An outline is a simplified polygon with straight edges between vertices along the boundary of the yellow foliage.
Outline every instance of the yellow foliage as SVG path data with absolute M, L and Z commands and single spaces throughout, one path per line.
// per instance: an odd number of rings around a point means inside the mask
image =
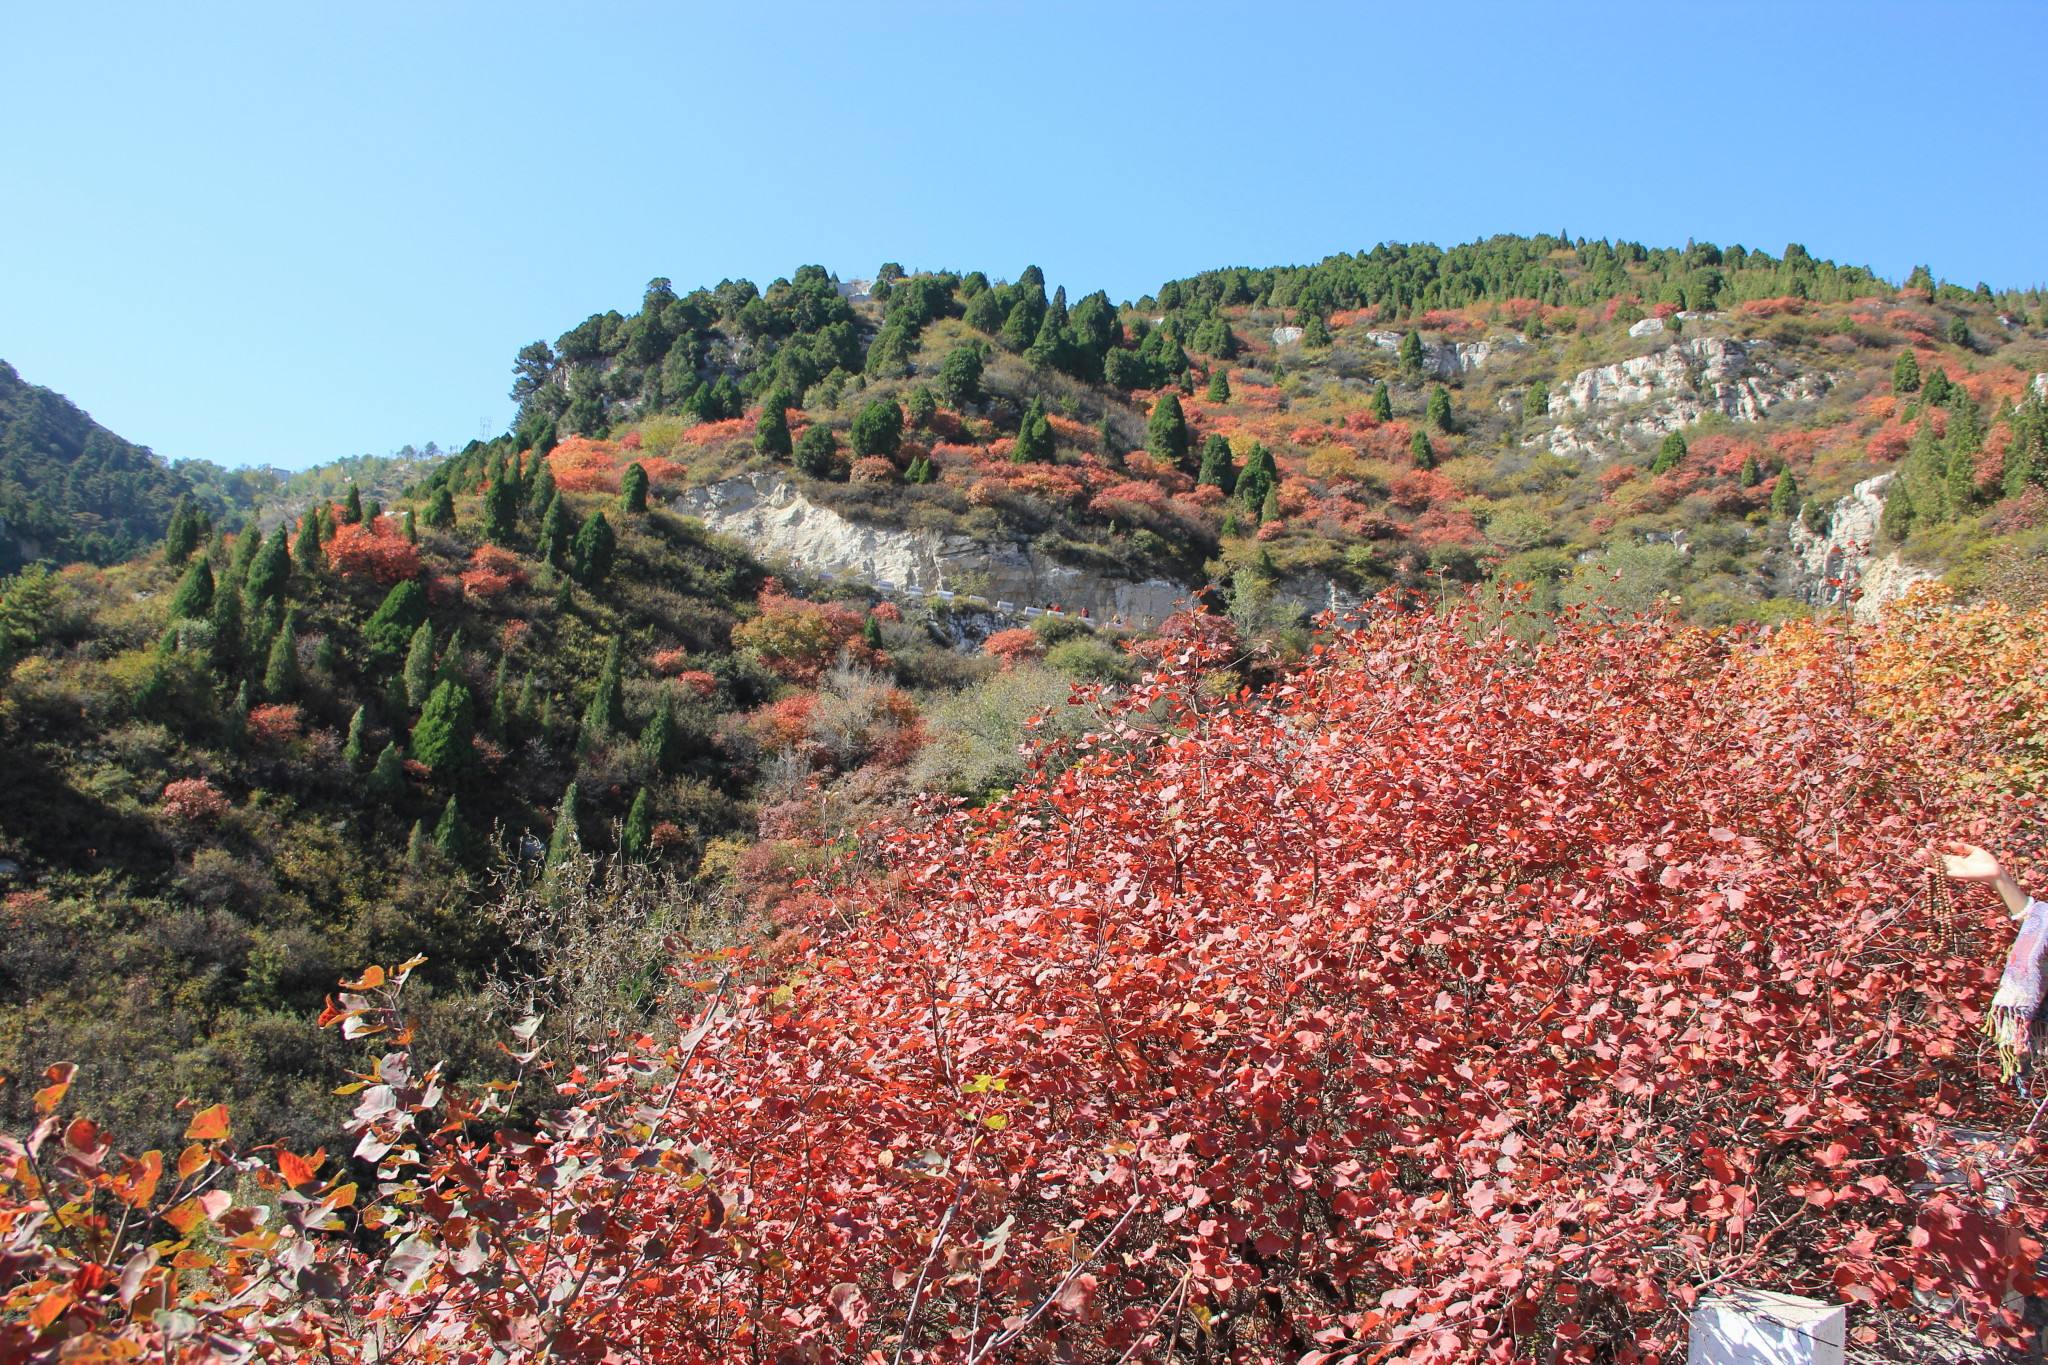
M 1315 447 L 1309 452 L 1305 468 L 1311 478 L 1322 480 L 1353 479 L 1360 477 L 1360 470 L 1365 461 L 1359 453 L 1348 447 L 1336 444 L 1323 444 Z

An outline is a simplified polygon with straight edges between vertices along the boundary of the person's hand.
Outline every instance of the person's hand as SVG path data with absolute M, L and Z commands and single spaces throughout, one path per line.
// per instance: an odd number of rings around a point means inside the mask
M 1966 882 L 1996 882 L 2004 871 L 1996 857 L 1982 848 L 1967 843 L 1951 841 L 1943 846 L 1940 859 L 1942 870 L 1948 878 Z

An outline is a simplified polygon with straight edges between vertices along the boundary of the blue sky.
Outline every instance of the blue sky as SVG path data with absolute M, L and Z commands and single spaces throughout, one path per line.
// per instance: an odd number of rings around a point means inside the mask
M 630 312 L 651 275 L 688 287 L 744 275 L 762 284 L 807 262 L 862 276 L 883 260 L 1011 275 L 1035 261 L 1053 282 L 1135 298 L 1174 276 L 1217 265 L 1292 263 L 1385 240 L 1455 242 L 1506 230 L 1807 248 L 1899 279 L 1917 261 L 1966 284 L 2048 282 L 2048 111 L 2037 60 L 2048 47 L 2048 4 L 1685 5 L 1049 4 L 275 4 L 39 4 L 9 14 L 0 59 L 8 208 L 0 214 L 0 356 L 162 455 L 292 465 L 502 430 L 513 351 L 609 306 Z

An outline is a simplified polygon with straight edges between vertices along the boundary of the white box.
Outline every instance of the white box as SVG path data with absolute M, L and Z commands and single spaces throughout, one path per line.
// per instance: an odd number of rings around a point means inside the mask
M 1844 1365 L 1846 1337 L 1846 1306 L 1762 1290 L 1728 1288 L 1700 1301 L 1691 1318 L 1689 1360 L 1692 1365 Z

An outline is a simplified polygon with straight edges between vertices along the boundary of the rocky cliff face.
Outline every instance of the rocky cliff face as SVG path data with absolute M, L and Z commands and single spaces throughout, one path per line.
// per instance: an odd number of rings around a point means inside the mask
M 1520 334 L 1503 334 L 1484 338 L 1476 342 L 1459 342 L 1423 343 L 1423 370 L 1429 376 L 1443 380 L 1452 379 L 1479 368 L 1493 360 L 1528 349 L 1528 342 Z M 1374 329 L 1365 335 L 1376 348 L 1391 352 L 1399 349 L 1403 333 Z
M 979 541 L 966 536 L 864 525 L 810 500 L 788 480 L 758 473 L 688 490 L 673 504 L 678 512 L 699 518 L 711 530 L 747 542 L 762 559 L 907 595 L 976 594 L 1008 616 L 1051 605 L 1107 623 L 1117 619 L 1142 628 L 1155 626 L 1190 595 L 1186 585 L 1160 578 L 1137 581 L 1100 575 L 1052 560 L 1024 541 Z
M 1884 606 L 1904 596 L 1913 585 L 1936 577 L 1931 571 L 1903 562 L 1895 552 L 1879 557 L 1872 554 L 1882 516 L 1885 492 L 1895 475 L 1888 472 L 1857 483 L 1850 494 L 1835 504 L 1825 533 L 1812 532 L 1796 519 L 1790 530 L 1787 556 L 1775 573 L 1782 592 L 1816 607 L 1849 607 L 1853 617 L 1860 622 L 1874 621 Z
M 1819 397 L 1832 385 L 1829 376 L 1780 364 L 1768 342 L 1694 336 L 1628 360 L 1584 370 L 1550 392 L 1548 412 L 1559 424 L 1526 442 L 1568 456 L 1602 458 L 1614 455 L 1620 446 L 1648 444 L 1715 411 L 1739 422 L 1756 422 L 1780 404 Z

